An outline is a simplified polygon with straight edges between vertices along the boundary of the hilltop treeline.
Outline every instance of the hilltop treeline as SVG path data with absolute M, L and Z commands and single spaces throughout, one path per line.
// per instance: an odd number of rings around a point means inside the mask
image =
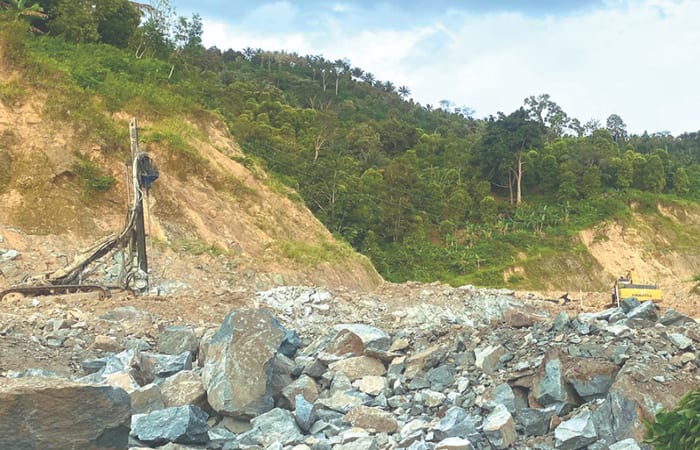
M 73 121 L 77 129 L 101 141 L 106 152 L 120 153 L 128 141 L 110 122 L 110 113 L 123 112 L 168 124 L 167 119 L 183 114 L 213 113 L 225 121 L 247 156 L 244 163 L 262 165 L 280 181 L 296 189 L 308 207 L 333 232 L 370 257 L 383 275 L 394 282 L 408 279 L 503 284 L 502 271 L 520 254 L 532 256 L 571 248 L 571 233 L 604 219 L 628 215 L 630 202 L 654 206 L 659 196 L 682 201 L 700 201 L 700 132 L 672 136 L 665 132 L 628 135 L 623 118 L 615 114 L 585 123 L 568 115 L 548 94 L 530 96 L 517 111 L 476 119 L 468 107 L 456 107 L 448 98 L 433 106 L 413 102 L 410 88 L 383 81 L 346 60 L 329 61 L 320 55 L 301 55 L 280 51 L 204 48 L 201 41 L 202 25 L 199 16 L 178 17 L 165 1 L 154 7 L 123 0 L 104 0 L 92 7 L 92 1 L 42 0 L 27 8 L 26 2 L 0 1 L 6 61 L 22 71 L 24 78 L 0 85 L 0 101 L 15 102 L 32 85 L 56 94 L 49 111 L 56 119 Z M 191 162 L 190 169 L 206 164 L 178 135 L 177 125 L 165 126 L 148 138 L 164 143 L 175 154 Z M 516 276 L 507 281 L 515 284 L 525 282 Z

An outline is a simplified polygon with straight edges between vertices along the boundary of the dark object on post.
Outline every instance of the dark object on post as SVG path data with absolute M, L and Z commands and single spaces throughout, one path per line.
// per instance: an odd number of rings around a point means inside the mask
M 130 131 L 132 158 L 131 163 L 131 181 L 133 185 L 133 201 L 129 209 L 124 229 L 117 235 L 113 234 L 103 238 L 75 257 L 71 264 L 62 269 L 27 278 L 24 283 L 0 292 L 0 301 L 5 294 L 26 292 L 38 295 L 56 293 L 67 293 L 77 291 L 101 291 L 107 296 L 107 291 L 93 285 L 87 285 L 82 289 L 82 275 L 90 264 L 114 250 L 128 246 L 128 254 L 122 261 L 123 265 L 118 288 L 130 289 L 137 293 L 148 291 L 148 266 L 146 250 L 146 237 L 143 207 L 144 190 L 147 195 L 150 188 L 159 175 L 158 169 L 148 154 L 138 149 L 138 133 L 136 119 L 130 121 Z M 62 289 L 44 289 L 52 286 L 66 286 Z M 127 187 L 129 183 L 129 176 L 127 172 Z

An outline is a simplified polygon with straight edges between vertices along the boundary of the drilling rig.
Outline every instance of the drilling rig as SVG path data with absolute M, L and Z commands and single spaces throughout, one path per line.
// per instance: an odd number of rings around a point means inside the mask
M 110 296 L 110 288 L 128 289 L 137 294 L 147 292 L 149 287 L 145 224 L 143 203 L 149 192 L 150 188 L 159 176 L 158 169 L 148 154 L 139 150 L 138 143 L 138 128 L 136 118 L 131 118 L 130 125 L 131 160 L 126 163 L 127 195 L 131 201 L 124 227 L 119 234 L 113 233 L 101 239 L 77 255 L 69 265 L 55 271 L 27 277 L 22 284 L 13 286 L 0 292 L 0 301 L 6 295 L 13 293 L 28 295 L 56 295 L 81 292 L 98 292 L 101 298 Z M 97 284 L 83 284 L 83 275 L 91 264 L 119 248 L 126 251 L 121 261 L 120 275 L 116 286 L 105 286 Z

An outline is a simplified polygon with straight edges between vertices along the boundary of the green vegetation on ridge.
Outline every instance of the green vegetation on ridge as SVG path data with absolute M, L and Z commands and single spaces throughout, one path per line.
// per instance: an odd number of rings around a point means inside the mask
M 0 84 L 0 102 L 14 104 L 38 89 L 50 96 L 46 113 L 53 120 L 71 124 L 76 131 L 97 142 L 108 157 L 122 157 L 128 151 L 128 136 L 113 123 L 112 114 L 121 111 L 158 124 L 141 135 L 145 141 L 163 144 L 170 153 L 164 164 L 180 178 L 207 172 L 207 161 L 184 141 L 179 117 L 216 117 L 224 120 L 246 154 L 246 164 L 254 161 L 300 194 L 308 208 L 335 234 L 369 257 L 386 279 L 503 285 L 503 270 L 576 250 L 578 231 L 607 219 L 627 220 L 632 204 L 647 205 L 655 211 L 657 202 L 700 201 L 700 133 L 628 135 L 623 119 L 612 113 L 603 124 L 594 120 L 584 124 L 568 115 L 546 94 L 529 97 L 518 110 L 480 120 L 471 116 L 467 107 L 455 108 L 447 99 L 436 106 L 415 104 L 406 85 L 398 87 L 344 61 L 258 49 L 224 50 L 202 47 L 200 18 L 179 18 L 163 1 L 161 9 L 140 11 L 127 0 L 105 0 L 97 10 L 70 0 L 41 0 L 36 3 L 47 16 L 19 15 L 9 2 L 0 0 L 3 59 L 23 74 L 21 80 Z M 526 275 L 511 275 L 506 281 L 521 288 L 535 285 Z M 215 180 L 217 189 L 240 190 L 225 180 Z M 87 178 L 101 183 L 100 173 L 91 171 Z M 0 180 L 0 190 L 13 182 Z

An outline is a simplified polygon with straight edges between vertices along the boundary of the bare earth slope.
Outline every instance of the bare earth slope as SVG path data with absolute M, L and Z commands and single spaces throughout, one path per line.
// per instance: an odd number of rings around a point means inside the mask
M 590 254 L 601 267 L 600 279 L 609 280 L 610 287 L 615 278 L 625 274 L 629 270 L 635 271 L 639 282 L 659 284 L 664 293 L 662 306 L 675 308 L 697 318 L 700 298 L 697 291 L 698 282 L 693 280 L 700 272 L 700 252 L 697 247 L 697 237 L 700 233 L 700 208 L 683 208 L 658 204 L 657 208 L 661 215 L 642 214 L 635 212 L 629 224 L 607 223 L 593 229 L 586 230 L 581 233 L 581 239 Z
M 148 151 L 161 169 L 160 176 L 151 191 L 147 213 L 151 247 L 150 258 L 154 276 L 206 288 L 244 277 L 262 287 L 278 284 L 313 284 L 330 287 L 342 285 L 361 290 L 372 290 L 383 281 L 367 260 L 336 241 L 325 228 L 291 192 L 277 186 L 263 172 L 250 170 L 237 162 L 243 156 L 223 125 L 212 118 L 195 122 L 182 118 L 175 126 L 204 162 L 197 168 L 185 165 L 178 174 L 169 169 L 183 163 L 164 146 L 157 143 L 141 146 L 141 150 Z M 126 214 L 127 195 L 123 161 L 101 149 L 96 142 L 85 142 L 74 135 L 70 126 L 49 121 L 43 114 L 44 100 L 35 95 L 30 102 L 10 105 L 0 104 L 0 154 L 9 170 L 9 181 L 0 186 L 0 248 L 19 250 L 21 255 L 0 271 L 0 288 L 20 281 L 23 276 L 62 267 L 80 250 L 107 234 L 121 231 Z M 116 180 L 116 185 L 103 195 L 87 199 L 81 193 L 81 181 L 74 172 L 75 151 L 85 155 Z M 112 118 L 128 131 L 128 117 L 117 116 Z M 139 127 L 146 131 L 162 125 L 145 121 Z

